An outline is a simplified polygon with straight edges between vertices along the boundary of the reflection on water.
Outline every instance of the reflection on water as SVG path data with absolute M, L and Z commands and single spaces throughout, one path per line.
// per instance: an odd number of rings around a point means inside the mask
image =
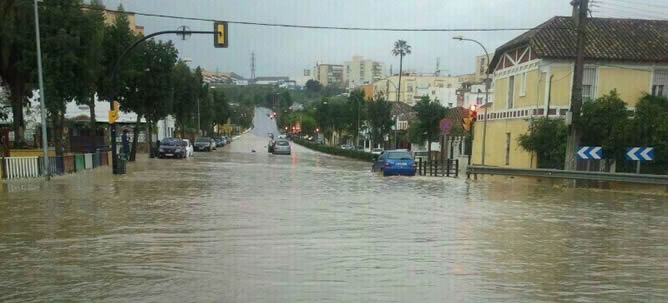
M 0 196 L 0 302 L 98 300 L 123 302 L 188 301 L 257 302 L 544 302 L 567 301 L 590 302 L 668 302 L 668 235 L 667 204 L 663 197 L 632 195 L 557 188 L 518 181 L 479 181 L 433 178 L 383 178 L 370 173 L 368 164 L 311 152 L 294 145 L 292 156 L 274 156 L 266 154 L 266 139 L 248 135 L 219 152 L 199 153 L 191 160 L 144 160 L 131 166 L 129 175 L 114 177 L 105 169 L 54 179 L 51 183 L 27 182 L 5 184 Z

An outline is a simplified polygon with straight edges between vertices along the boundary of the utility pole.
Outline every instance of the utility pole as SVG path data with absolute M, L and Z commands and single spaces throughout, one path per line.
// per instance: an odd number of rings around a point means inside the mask
M 250 75 L 251 82 L 254 82 L 256 77 L 255 73 L 256 71 L 256 63 L 255 52 L 252 52 L 251 55 L 251 77 Z
M 588 22 L 587 17 L 589 0 L 573 0 L 570 4 L 574 6 L 574 20 L 577 27 L 577 39 L 576 56 L 574 68 L 574 74 L 571 98 L 571 106 L 567 118 L 567 122 L 569 129 L 565 161 L 565 170 L 576 170 L 577 166 L 576 155 L 576 149 L 579 144 L 581 135 L 577 131 L 575 123 L 579 118 L 581 113 L 584 70 L 585 56 L 585 44 L 586 36 L 585 29 Z

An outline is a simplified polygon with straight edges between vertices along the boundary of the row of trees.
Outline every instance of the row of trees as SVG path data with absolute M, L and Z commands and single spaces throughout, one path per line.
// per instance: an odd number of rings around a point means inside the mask
M 603 147 L 605 158 L 609 165 L 614 161 L 617 171 L 632 171 L 633 163 L 625 162 L 625 152 L 627 147 L 655 147 L 656 161 L 648 165 L 643 166 L 643 172 L 664 174 L 668 172 L 668 159 L 662 155 L 668 154 L 668 98 L 646 95 L 638 101 L 635 107 L 635 111 L 631 111 L 615 90 L 609 94 L 583 104 L 582 115 L 575 126 L 582 132 L 581 146 L 599 146 Z M 532 122 L 528 133 L 518 138 L 520 146 L 527 151 L 536 153 L 538 158 L 538 168 L 563 168 L 565 156 L 567 133 L 567 127 L 563 121 L 545 118 L 541 118 Z
M 141 44 L 121 61 L 117 81 L 113 84 L 111 77 L 113 67 L 124 50 L 142 37 L 131 29 L 127 15 L 119 13 L 111 24 L 105 23 L 104 8 L 100 0 L 93 0 L 90 6 L 82 7 L 81 0 L 44 0 L 39 5 L 45 87 L 49 122 L 53 131 L 53 137 L 57 153 L 63 152 L 63 133 L 66 104 L 72 101 L 90 108 L 90 129 L 96 129 L 95 104 L 96 97 L 105 98 L 113 93 L 120 97 L 121 111 L 137 113 L 137 127 L 143 117 L 149 126 L 149 143 L 152 135 L 151 125 L 170 114 L 176 118 L 178 131 L 183 135 L 187 132 L 196 131 L 199 125 L 205 133 L 212 133 L 214 125 L 226 122 L 233 112 L 244 115 L 236 121 L 249 126 L 252 113 L 248 108 L 231 107 L 222 91 L 211 90 L 205 85 L 199 67 L 194 72 L 183 62 L 178 60 L 178 52 L 171 42 L 149 40 Z M 25 125 L 23 111 L 37 85 L 33 1 L 9 0 L 0 5 L 0 77 L 7 90 L 13 118 L 13 127 L 15 134 L 15 145 L 25 145 L 24 137 Z

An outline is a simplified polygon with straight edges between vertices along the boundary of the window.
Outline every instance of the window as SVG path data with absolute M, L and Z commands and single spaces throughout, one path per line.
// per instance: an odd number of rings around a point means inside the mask
M 507 107 L 508 109 L 513 108 L 515 81 L 515 76 L 510 76 L 508 82 L 507 102 Z
M 480 105 L 483 104 L 483 97 L 477 97 L 476 104 Z
M 596 82 L 596 67 L 585 67 L 584 71 L 583 84 L 583 100 L 592 99 L 592 100 L 596 98 L 595 94 L 596 88 L 595 86 Z
M 452 84 L 448 84 L 447 87 L 448 88 L 452 88 Z
M 407 86 L 407 92 L 413 92 L 413 85 L 412 83 L 408 83 Z
M 527 73 L 525 72 L 526 73 L 522 73 L 520 77 L 520 90 L 519 95 L 523 97 L 526 96 L 527 77 Z
M 511 134 L 512 133 L 506 133 L 505 148 L 505 165 L 507 166 L 511 164 L 509 162 L 510 152 Z
M 657 96 L 664 96 L 664 97 L 668 96 L 668 70 L 655 70 L 655 72 L 652 87 L 652 95 Z

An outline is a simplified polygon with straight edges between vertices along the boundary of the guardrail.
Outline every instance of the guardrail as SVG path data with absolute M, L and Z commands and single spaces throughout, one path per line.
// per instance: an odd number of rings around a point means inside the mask
M 420 157 L 417 162 L 417 174 L 421 176 L 430 176 L 453 177 L 457 178 L 459 174 L 459 159 L 447 159 L 443 162 L 436 160 L 428 161 L 424 161 Z
M 584 180 L 600 181 L 619 182 L 645 184 L 668 185 L 668 175 L 653 175 L 639 174 L 617 173 L 560 170 L 548 169 L 526 169 L 508 168 L 484 166 L 467 166 L 467 175 L 475 174 L 499 175 L 532 177 L 553 178 L 561 179 Z

